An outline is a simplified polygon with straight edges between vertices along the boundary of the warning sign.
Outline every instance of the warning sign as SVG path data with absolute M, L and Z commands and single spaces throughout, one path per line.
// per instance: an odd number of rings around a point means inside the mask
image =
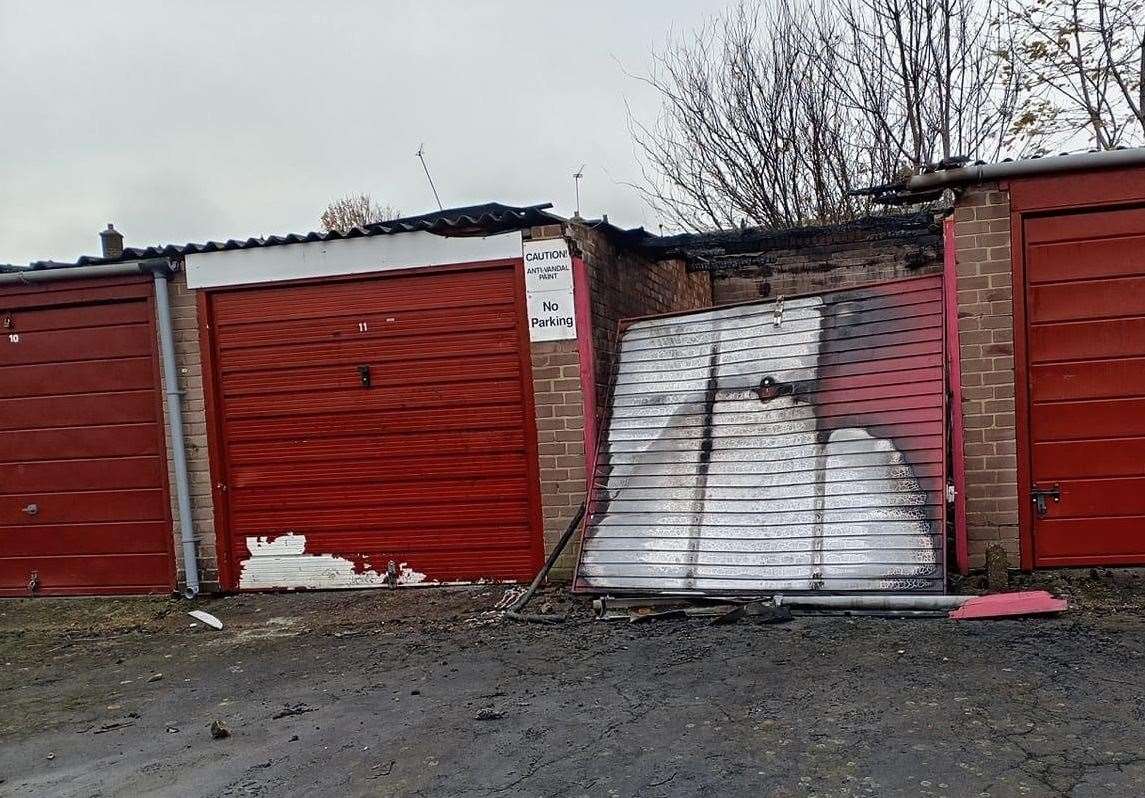
M 564 239 L 526 240 L 523 245 L 525 280 L 530 340 L 537 341 L 576 339 L 572 263 L 567 243 Z

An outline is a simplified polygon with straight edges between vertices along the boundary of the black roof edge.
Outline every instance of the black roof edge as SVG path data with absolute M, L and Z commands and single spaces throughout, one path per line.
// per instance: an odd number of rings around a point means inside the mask
M 119 263 L 156 258 L 178 259 L 187 255 L 366 237 L 423 231 L 445 236 L 472 236 L 495 235 L 545 224 L 564 223 L 564 218 L 549 212 L 553 203 L 541 203 L 524 206 L 512 206 L 492 202 L 484 204 L 445 209 L 353 228 L 347 231 L 297 233 L 197 243 L 159 245 L 147 247 L 126 247 L 121 255 L 113 258 L 98 256 L 82 256 L 74 262 L 44 261 L 33 262 L 28 269 L 48 269 Z
M 839 223 L 783 228 L 754 227 L 679 234 L 668 236 L 653 236 L 640 229 L 643 236 L 632 242 L 647 255 L 656 259 L 682 258 L 688 260 L 729 255 L 765 252 L 769 250 L 813 245 L 822 240 L 840 235 L 850 235 L 859 240 L 875 240 L 891 238 L 904 234 L 938 233 L 934 213 L 929 211 L 916 211 L 908 213 L 874 215 Z

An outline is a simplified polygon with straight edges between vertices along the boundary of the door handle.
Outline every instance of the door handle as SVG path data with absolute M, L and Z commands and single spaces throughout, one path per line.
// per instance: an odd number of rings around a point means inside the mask
M 30 516 L 34 516 L 38 514 L 39 510 L 38 504 L 31 503 L 21 509 L 23 510 L 21 511 Z

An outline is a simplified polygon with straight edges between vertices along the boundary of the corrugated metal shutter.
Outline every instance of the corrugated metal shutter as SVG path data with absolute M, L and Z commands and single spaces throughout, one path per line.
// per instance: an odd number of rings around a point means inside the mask
M 216 413 L 221 433 L 223 491 L 220 495 L 234 585 L 240 588 L 335 588 L 531 577 L 540 565 L 541 549 L 529 370 L 520 282 L 513 265 L 217 291 L 209 295 Z
M 731 592 L 898 590 L 942 590 L 944 583 L 944 452 L 943 301 L 940 275 L 818 295 L 639 321 L 625 329 L 577 578 L 578 589 L 592 590 Z
M 28 595 L 31 581 L 43 595 L 168 592 L 174 588 L 173 540 L 166 483 L 165 456 L 149 280 L 141 278 L 111 278 L 3 288 L 0 298 L 0 473 L 0 595 Z

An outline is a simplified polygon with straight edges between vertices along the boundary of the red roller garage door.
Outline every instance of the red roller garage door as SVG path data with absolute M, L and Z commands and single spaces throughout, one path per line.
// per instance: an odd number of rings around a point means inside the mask
M 1145 208 L 1028 217 L 1024 222 L 1026 335 L 1031 505 L 1035 566 L 1145 563 Z
M 217 509 L 225 584 L 233 589 L 326 588 L 531 578 L 542 559 L 532 395 L 519 263 L 214 291 L 204 301 L 211 328 L 206 346 L 212 382 L 210 393 Z
M 55 594 L 168 592 L 174 588 L 171 522 L 166 483 L 164 444 L 150 281 L 142 278 L 113 278 L 4 287 L 0 292 L 0 464 L 0 595 Z

